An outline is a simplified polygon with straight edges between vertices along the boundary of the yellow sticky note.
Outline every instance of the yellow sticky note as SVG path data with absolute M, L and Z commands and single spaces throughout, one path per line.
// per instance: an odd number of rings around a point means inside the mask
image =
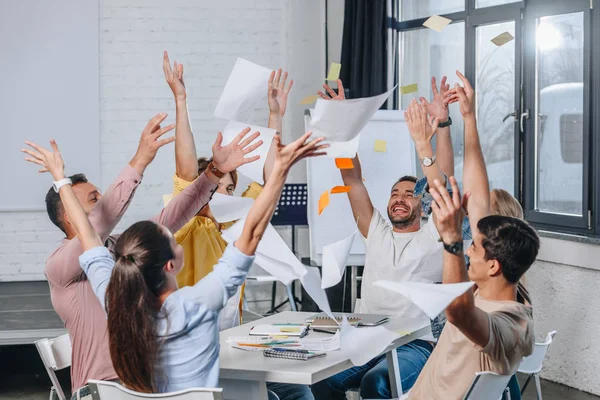
M 514 40 L 514 36 L 508 32 L 505 32 L 491 39 L 491 42 L 500 47 L 501 46 L 513 40 Z
M 377 152 L 384 152 L 384 154 L 387 150 L 387 142 L 384 140 L 375 140 L 374 146 L 374 150 Z
M 320 197 L 319 201 L 318 202 L 318 214 L 319 216 L 328 205 L 330 201 L 329 191 L 325 191 Z
M 453 21 L 449 19 L 438 15 L 433 15 L 423 23 L 423 27 L 424 26 L 438 32 L 441 32 L 446 26 L 452 22 Z
M 318 98 L 320 96 L 316 95 L 310 95 L 301 100 L 300 104 L 311 104 L 315 102 Z
M 346 193 L 350 191 L 351 187 L 352 186 L 336 186 L 332 188 L 330 192 L 331 194 Z
M 280 332 L 290 333 L 295 332 L 300 332 L 300 327 L 290 327 L 288 328 L 280 328 Z
M 171 194 L 165 194 L 162 196 L 164 207 L 166 207 L 168 205 L 173 198 L 173 195 Z
M 339 79 L 339 76 L 341 68 L 341 64 L 339 63 L 332 62 L 330 65 L 328 75 L 326 79 L 328 81 L 335 81 L 335 80 Z
M 403 95 L 415 92 L 419 91 L 418 90 L 418 84 L 416 83 L 408 85 L 404 86 L 401 86 L 400 89 L 401 94 Z
M 336 167 L 339 169 L 353 169 L 354 167 L 353 163 L 351 158 L 336 158 L 335 161 Z

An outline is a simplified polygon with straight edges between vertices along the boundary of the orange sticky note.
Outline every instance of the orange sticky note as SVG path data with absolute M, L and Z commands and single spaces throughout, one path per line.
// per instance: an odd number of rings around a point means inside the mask
M 310 95 L 301 100 L 300 104 L 311 104 L 315 102 L 320 97 L 317 95 Z
M 336 158 L 335 161 L 336 167 L 340 169 L 350 169 L 354 168 L 354 166 L 351 158 Z
M 330 201 L 329 191 L 325 191 L 320 197 L 318 204 L 318 213 L 320 216 L 323 211 L 328 205 Z
M 351 187 L 349 186 L 336 186 L 332 188 L 330 193 L 333 194 L 342 193 L 346 193 L 350 191 Z

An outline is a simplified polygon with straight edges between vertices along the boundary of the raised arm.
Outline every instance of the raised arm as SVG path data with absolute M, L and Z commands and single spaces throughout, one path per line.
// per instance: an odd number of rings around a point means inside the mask
M 478 221 L 482 218 L 490 214 L 490 196 L 488 176 L 480 143 L 475 115 L 475 93 L 470 83 L 463 74 L 457 71 L 457 74 L 463 83 L 464 88 L 457 84 L 452 90 L 448 92 L 448 100 L 450 103 L 459 102 L 460 110 L 465 124 L 464 147 L 464 159 L 463 188 L 465 193 L 469 193 L 469 200 L 467 205 L 467 209 L 473 237 L 476 235 Z
M 446 244 L 450 244 L 463 241 L 462 230 L 462 223 L 464 216 L 463 208 L 466 204 L 461 197 L 457 183 L 454 177 L 450 177 L 450 182 L 452 189 L 452 195 L 450 195 L 441 181 L 437 180 L 430 189 L 430 193 L 435 200 L 432 204 L 434 222 L 442 240 Z M 462 295 L 456 298 L 446 309 L 447 320 L 461 330 L 472 342 L 481 347 L 485 347 L 489 340 L 489 321 L 487 313 L 476 307 L 474 302 L 473 289 L 469 289 Z M 463 252 L 453 254 L 444 250 L 443 255 L 443 284 L 465 282 L 469 280 Z
M 347 193 L 355 221 L 357 221 L 358 228 L 363 237 L 367 238 L 371 220 L 373 216 L 374 208 L 369 196 L 367 189 L 363 181 L 360 160 L 359 161 L 358 153 L 352 160 L 354 168 L 350 169 L 340 169 L 343 182 L 345 186 L 350 186 L 351 190 Z
M 185 85 L 183 79 L 183 65 L 176 62 L 171 66 L 167 51 L 165 51 L 163 57 L 163 69 L 166 80 L 175 98 L 176 110 L 175 152 L 176 170 L 177 176 L 183 180 L 191 182 L 198 176 L 197 158 L 196 149 L 191 126 L 187 105 L 187 97 Z
M 282 122 L 287 106 L 288 95 L 292 88 L 294 82 L 291 79 L 286 87 L 288 75 L 287 71 L 282 74 L 281 68 L 276 71 L 272 71 L 268 84 L 268 102 L 270 113 L 269 112 L 268 128 L 277 130 L 277 135 L 281 135 L 283 127 Z M 273 169 L 277 147 L 275 140 L 273 140 L 270 145 L 269 151 L 266 158 L 263 170 L 263 181 L 266 183 Z
M 273 171 L 263 190 L 254 203 L 246 219 L 241 236 L 235 243 L 235 247 L 243 253 L 247 255 L 253 255 L 271 219 L 281 193 L 284 184 L 290 169 L 296 162 L 304 158 L 322 155 L 326 153 L 319 151 L 329 146 L 318 144 L 325 139 L 322 137 L 306 143 L 312 133 L 308 132 L 300 138 L 286 146 L 282 146 L 279 137 L 275 137 L 277 148 Z

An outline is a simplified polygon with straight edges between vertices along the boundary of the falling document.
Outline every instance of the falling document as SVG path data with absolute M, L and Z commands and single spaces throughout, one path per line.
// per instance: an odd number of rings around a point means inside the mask
M 379 355 L 386 349 L 388 345 L 401 336 L 399 333 L 389 330 L 382 326 L 378 326 L 365 328 L 352 327 L 344 316 L 341 326 L 340 333 L 341 350 L 345 352 L 355 366 L 363 365 L 375 357 Z
M 229 121 L 223 132 L 223 146 L 231 143 L 238 134 L 247 127 L 251 127 L 251 131 L 245 136 L 248 137 L 255 132 L 260 132 L 260 136 L 251 143 L 254 143 L 261 139 L 264 143 L 259 147 L 245 156 L 247 158 L 257 155 L 260 155 L 259 159 L 253 162 L 245 164 L 239 167 L 237 170 L 245 176 L 262 185 L 264 183 L 263 178 L 263 170 L 267 156 L 272 140 L 276 133 L 275 129 L 251 125 L 233 121 Z
M 374 282 L 374 285 L 400 294 L 406 297 L 432 319 L 435 319 L 454 299 L 463 294 L 475 284 L 472 282 L 464 282 L 452 284 L 439 284 L 415 282 L 397 282 L 382 280 Z
M 267 85 L 271 74 L 271 70 L 241 58 L 238 58 L 230 75 L 214 112 L 214 117 L 229 120 L 248 121 L 250 114 L 257 103 L 267 95 Z
M 321 278 L 318 268 L 310 267 L 306 269 L 306 274 L 301 279 L 302 285 L 312 299 L 319 307 L 319 308 L 331 318 L 335 320 L 335 318 L 331 310 L 327 295 L 322 287 Z
M 327 151 L 328 157 L 353 157 L 358 147 L 358 138 L 359 134 L 375 113 L 393 92 L 394 89 L 376 96 L 364 98 L 334 101 L 321 99 L 317 100 L 315 107 L 311 115 L 311 119 L 309 127 L 315 137 L 324 136 L 331 146 Z
M 254 201 L 252 198 L 225 195 L 218 193 L 214 193 L 212 198 L 209 204 L 211 212 L 216 220 L 221 223 L 233 221 L 246 217 Z
M 345 271 L 346 267 L 346 262 L 350 252 L 356 233 L 356 231 L 349 236 L 339 241 L 323 246 L 322 261 L 322 288 L 325 289 L 333 286 L 340 282 Z

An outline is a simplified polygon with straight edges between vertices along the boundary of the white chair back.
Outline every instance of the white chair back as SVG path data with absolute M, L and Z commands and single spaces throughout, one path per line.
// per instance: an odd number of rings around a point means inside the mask
M 183 400 L 222 400 L 222 388 L 192 388 L 180 391 L 169 393 L 164 393 L 152 394 L 135 392 L 124 387 L 117 383 L 104 381 L 92 380 L 88 381 L 93 400 L 127 400 L 148 399 Z
M 511 378 L 511 375 L 500 375 L 487 371 L 485 372 L 477 372 L 473 381 L 463 400 L 500 400 L 507 397 L 510 398 L 510 394 L 505 394 L 509 382 Z
M 53 339 L 42 339 L 35 342 L 36 347 L 52 383 L 50 394 L 51 399 L 54 392 L 60 400 L 66 400 L 66 397 L 58 379 L 56 376 L 55 371 L 61 370 L 70 366 L 72 350 L 70 339 L 67 333 L 66 334 Z
M 552 342 L 555 335 L 558 332 L 554 330 L 547 334 L 545 342 L 541 343 L 535 343 L 533 351 L 531 355 L 523 359 L 519 367 L 518 371 L 525 374 L 537 374 L 541 371 L 544 359 L 548 349 Z

